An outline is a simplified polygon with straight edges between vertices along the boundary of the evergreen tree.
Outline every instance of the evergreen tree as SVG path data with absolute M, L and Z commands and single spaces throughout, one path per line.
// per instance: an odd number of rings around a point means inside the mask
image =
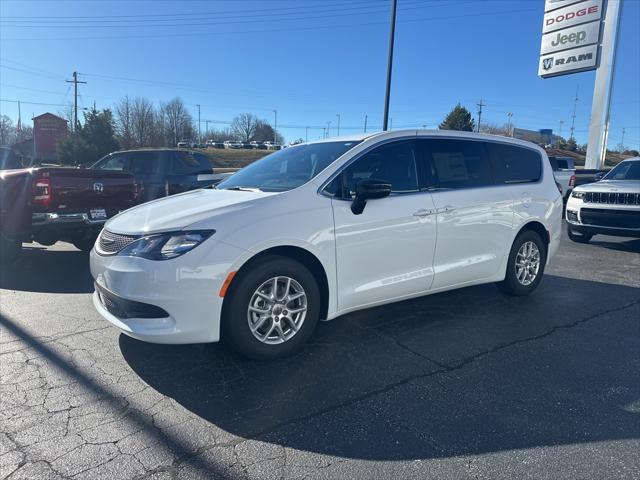
M 58 155 L 61 163 L 69 165 L 88 165 L 93 163 L 105 155 L 119 148 L 119 144 L 115 135 L 115 127 L 112 112 L 108 109 L 100 111 L 94 108 L 85 114 L 85 120 L 84 125 L 78 127 L 77 131 L 67 136 L 58 143 Z
M 446 117 L 438 127 L 442 130 L 474 131 L 475 127 L 475 123 L 469 111 L 458 103 Z

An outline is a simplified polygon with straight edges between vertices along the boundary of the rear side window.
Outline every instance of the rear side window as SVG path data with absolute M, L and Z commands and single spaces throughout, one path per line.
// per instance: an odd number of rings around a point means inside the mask
M 487 149 L 491 162 L 495 178 L 498 184 L 528 183 L 540 181 L 542 169 L 542 163 L 541 156 L 533 150 L 512 145 L 496 143 L 487 143 Z
M 159 172 L 162 159 L 162 152 L 154 151 L 138 151 L 129 153 L 129 162 L 127 171 L 135 175 L 154 174 Z
M 205 155 L 187 151 L 179 151 L 174 153 L 172 164 L 172 171 L 176 174 L 194 174 L 201 173 L 208 170 L 211 170 L 211 165 L 208 159 Z
M 431 172 L 433 186 L 440 188 L 455 189 L 481 187 L 494 184 L 490 163 L 487 157 L 484 143 L 476 141 L 439 139 L 424 140 L 423 151 L 427 173 Z

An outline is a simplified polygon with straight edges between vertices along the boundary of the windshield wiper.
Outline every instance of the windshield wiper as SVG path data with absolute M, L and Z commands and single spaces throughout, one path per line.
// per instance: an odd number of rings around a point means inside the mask
M 225 188 L 222 189 L 229 190 L 240 191 L 257 192 L 261 192 L 263 191 L 259 188 L 255 187 L 243 186 L 235 186 L 231 187 Z

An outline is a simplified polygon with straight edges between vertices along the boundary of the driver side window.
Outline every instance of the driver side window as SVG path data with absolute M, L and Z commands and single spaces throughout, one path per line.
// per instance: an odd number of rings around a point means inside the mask
M 93 168 L 95 169 L 115 171 L 123 171 L 126 158 L 126 156 L 122 154 L 117 155 L 113 155 L 105 159 Z
M 351 199 L 355 197 L 357 183 L 362 180 L 373 179 L 390 183 L 392 194 L 412 193 L 420 191 L 415 157 L 412 140 L 405 140 L 387 144 L 377 147 L 366 153 L 345 168 L 325 189 L 327 193 L 338 198 Z

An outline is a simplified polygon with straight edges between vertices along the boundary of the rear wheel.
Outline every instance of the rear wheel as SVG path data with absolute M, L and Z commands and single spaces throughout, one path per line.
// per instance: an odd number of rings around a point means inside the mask
M 497 285 L 502 291 L 509 295 L 516 296 L 521 296 L 528 295 L 536 289 L 542 278 L 546 262 L 546 246 L 539 234 L 531 230 L 525 230 L 518 235 L 514 241 L 509 255 L 505 279 Z
M 20 253 L 22 249 L 22 242 L 19 241 L 6 236 L 0 232 L 0 261 L 3 265 L 7 265 L 11 263 L 16 260 Z
M 288 355 L 298 351 L 312 334 L 318 322 L 320 313 L 320 293 L 318 285 L 310 271 L 303 265 L 296 261 L 285 257 L 270 256 L 263 259 L 253 265 L 236 279 L 227 295 L 222 323 L 223 340 L 228 340 L 239 352 L 248 357 L 259 360 L 271 359 Z
M 593 236 L 592 234 L 573 232 L 570 227 L 568 230 L 568 235 L 569 237 L 573 242 L 586 244 L 590 241 Z

